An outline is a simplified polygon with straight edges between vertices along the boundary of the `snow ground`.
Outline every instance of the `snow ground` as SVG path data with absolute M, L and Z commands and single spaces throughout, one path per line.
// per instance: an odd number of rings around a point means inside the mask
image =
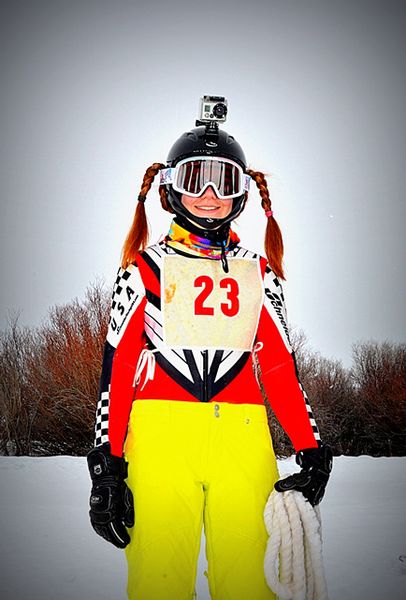
M 87 510 L 90 485 L 85 458 L 61 456 L 41 458 L 0 457 L 0 599 L 5 600 L 126 600 L 126 563 L 124 553 L 110 545 L 96 535 L 89 524 Z M 400 600 L 406 598 L 406 479 L 405 474 L 406 458 L 374 458 L 363 456 L 335 458 L 334 470 L 322 506 L 325 566 L 330 600 Z M 204 570 L 204 549 L 202 544 L 197 584 L 198 600 L 209 600 Z M 279 462 L 280 472 L 292 472 L 296 469 L 291 458 Z

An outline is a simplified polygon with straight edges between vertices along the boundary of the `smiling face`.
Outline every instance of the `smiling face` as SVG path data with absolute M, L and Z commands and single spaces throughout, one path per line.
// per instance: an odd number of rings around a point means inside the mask
M 209 186 L 200 197 L 195 198 L 184 194 L 182 196 L 182 203 L 187 210 L 192 214 L 201 218 L 222 219 L 228 216 L 232 209 L 233 203 L 233 199 L 224 200 L 220 200 L 216 195 L 213 188 Z

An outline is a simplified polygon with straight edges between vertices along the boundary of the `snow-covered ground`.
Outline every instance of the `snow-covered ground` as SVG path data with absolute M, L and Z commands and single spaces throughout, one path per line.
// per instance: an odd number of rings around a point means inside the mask
M 94 533 L 88 521 L 89 482 L 85 459 L 61 456 L 42 458 L 0 458 L 0 599 L 5 600 L 126 600 L 126 563 L 124 553 L 105 542 Z M 330 600 L 400 600 L 406 598 L 406 458 L 374 458 L 363 456 L 336 458 L 332 477 L 322 504 L 325 567 Z M 209 600 L 204 574 L 204 551 L 202 546 L 197 584 L 198 600 Z M 281 472 L 296 470 L 291 459 L 279 462 Z

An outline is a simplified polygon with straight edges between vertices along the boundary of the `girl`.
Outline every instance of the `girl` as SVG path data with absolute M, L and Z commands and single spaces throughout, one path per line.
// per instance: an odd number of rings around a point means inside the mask
M 93 484 L 90 502 L 90 518 L 95 531 L 119 548 L 125 548 L 128 562 L 128 597 L 132 600 L 189 600 L 193 598 L 202 525 L 205 530 L 209 588 L 212 600 L 271 600 L 276 597 L 265 582 L 263 563 L 267 537 L 263 519 L 264 508 L 271 490 L 299 489 L 313 505 L 321 501 L 331 468 L 331 450 L 322 443 L 304 390 L 299 380 L 294 354 L 290 344 L 282 286 L 282 236 L 273 214 L 264 174 L 247 169 L 246 157 L 236 140 L 213 124 L 198 127 L 182 135 L 170 150 L 166 165 L 157 163 L 146 169 L 134 220 L 124 245 L 121 265 L 113 290 L 110 321 L 104 353 L 97 411 L 95 446 L 87 457 Z M 230 224 L 245 208 L 251 178 L 258 186 L 266 219 L 265 258 L 242 247 Z M 302 471 L 280 482 L 259 378 L 273 410 L 294 445 Z M 163 209 L 175 215 L 167 235 L 161 242 L 147 247 L 146 196 L 156 175 L 160 177 L 159 193 Z

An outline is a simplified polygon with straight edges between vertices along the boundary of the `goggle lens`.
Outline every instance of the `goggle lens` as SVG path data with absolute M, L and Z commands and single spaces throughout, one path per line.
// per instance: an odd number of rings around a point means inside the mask
M 174 183 L 175 187 L 187 194 L 200 194 L 207 184 L 213 184 L 221 196 L 231 196 L 242 193 L 241 188 L 241 173 L 236 165 L 220 161 L 194 160 L 180 165 L 177 171 Z
M 218 197 L 223 199 L 232 198 L 240 195 L 249 190 L 249 176 L 244 174 L 241 166 L 228 159 L 205 157 L 188 158 L 181 161 L 173 168 L 165 169 L 161 171 L 161 184 L 172 183 L 174 189 L 182 194 L 199 197 L 209 185 L 213 187 Z

